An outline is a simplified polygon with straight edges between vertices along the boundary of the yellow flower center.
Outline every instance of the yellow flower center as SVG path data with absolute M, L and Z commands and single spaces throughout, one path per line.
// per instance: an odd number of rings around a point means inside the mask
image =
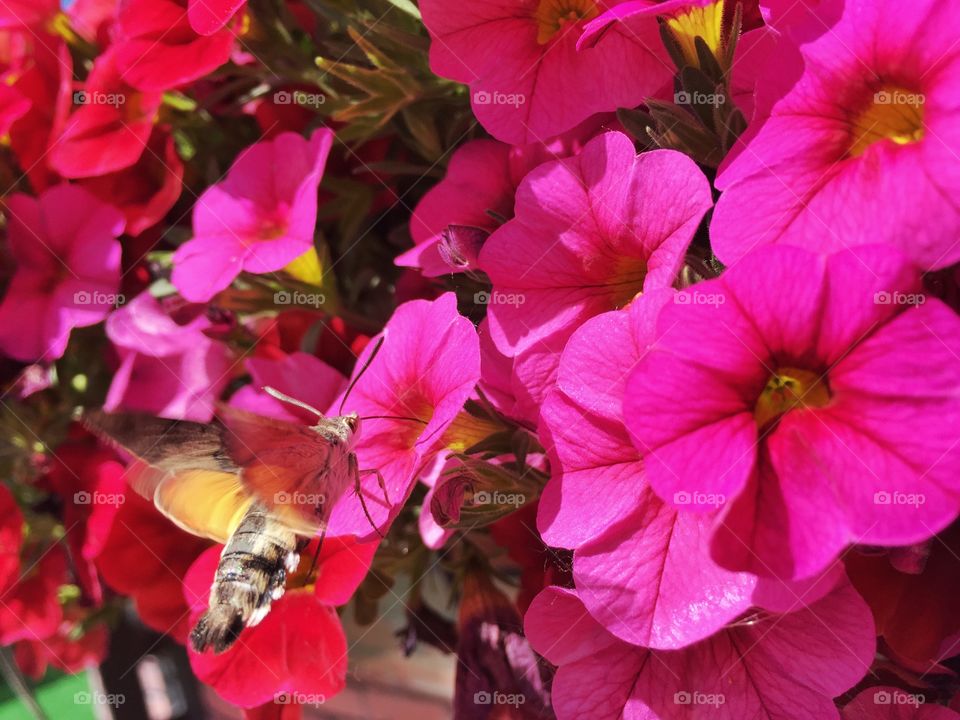
M 538 24 L 538 33 L 537 40 L 540 45 L 547 44 L 562 30 L 568 25 L 591 20 L 599 15 L 599 9 L 593 0 L 541 0 L 534 16 Z
M 718 0 L 708 5 L 701 7 L 695 7 L 682 14 L 667 19 L 667 24 L 679 44 L 684 57 L 689 65 L 699 68 L 699 62 L 696 50 L 695 39 L 700 36 L 715 55 L 720 48 L 722 36 L 722 25 L 724 6 L 724 0 Z
M 922 140 L 925 134 L 924 119 L 924 96 L 897 86 L 885 85 L 876 92 L 869 103 L 853 121 L 850 155 L 857 158 L 874 144 L 888 139 L 898 145 L 906 145 Z
M 777 370 L 768 380 L 756 404 L 754 415 L 758 426 L 762 428 L 794 408 L 815 408 L 827 406 L 831 396 L 824 378 L 812 371 L 788 367 Z

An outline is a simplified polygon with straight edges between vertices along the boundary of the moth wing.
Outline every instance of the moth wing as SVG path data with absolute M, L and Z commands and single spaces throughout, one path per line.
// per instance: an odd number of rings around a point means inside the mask
M 254 500 L 243 485 L 238 474 L 208 470 L 187 470 L 176 473 L 167 473 L 157 486 L 153 499 L 156 507 L 181 528 L 195 535 L 208 538 L 220 543 L 226 543 L 241 521 Z
M 222 448 L 222 427 L 185 421 L 167 420 L 141 414 L 110 414 L 97 410 L 85 412 L 84 423 L 95 433 L 109 443 L 133 457 L 134 461 L 128 468 L 127 479 L 135 491 L 153 502 L 159 510 L 181 528 L 193 534 L 222 542 L 226 541 L 252 502 L 239 477 L 239 470 Z
M 289 528 L 300 534 L 311 536 L 325 528 L 330 512 L 340 490 L 329 482 L 337 471 L 334 466 L 340 455 L 330 441 L 309 427 L 269 418 L 224 405 L 219 411 L 224 424 L 223 443 L 231 459 L 240 469 L 240 478 L 246 489 L 270 509 L 272 515 Z

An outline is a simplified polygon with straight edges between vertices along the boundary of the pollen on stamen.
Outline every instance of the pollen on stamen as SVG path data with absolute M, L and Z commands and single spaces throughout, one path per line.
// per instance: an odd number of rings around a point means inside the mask
M 859 157 L 876 143 L 889 140 L 898 145 L 908 145 L 922 140 L 925 134 L 924 115 L 925 98 L 922 94 L 910 91 L 897 86 L 885 85 L 875 92 L 867 105 L 857 114 L 852 123 L 852 141 L 850 151 L 851 157 Z
M 549 42 L 568 25 L 591 20 L 599 15 L 599 9 L 593 0 L 541 0 L 534 16 L 538 24 L 538 31 L 537 42 L 542 45 Z

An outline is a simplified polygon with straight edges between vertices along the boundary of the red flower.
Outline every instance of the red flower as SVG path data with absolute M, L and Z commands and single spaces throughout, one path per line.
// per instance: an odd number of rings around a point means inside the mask
M 28 48 L 29 56 L 24 58 L 21 66 L 10 74 L 14 79 L 11 87 L 32 103 L 26 113 L 13 123 L 9 131 L 11 148 L 34 190 L 38 193 L 59 181 L 59 176 L 49 167 L 47 154 L 52 142 L 60 135 L 70 111 L 72 84 L 72 59 L 66 44 L 54 36 L 38 35 Z
M 349 539 L 326 538 L 317 564 L 316 578 L 312 585 L 302 586 L 316 546 L 312 544 L 301 553 L 301 569 L 288 580 L 286 594 L 272 604 L 271 611 L 260 624 L 244 630 L 233 647 L 219 655 L 209 652 L 198 654 L 188 647 L 191 664 L 198 678 L 215 689 L 225 700 L 242 707 L 252 708 L 273 702 L 279 703 L 319 704 L 344 689 L 347 666 L 346 640 L 334 606 L 346 603 L 367 572 L 377 543 L 358 543 Z M 195 621 L 207 608 L 209 593 L 222 547 L 208 549 L 191 567 L 184 582 L 184 592 L 191 607 L 191 622 Z
M 12 494 L 5 485 L 0 485 L 0 593 L 4 593 L 17 579 L 20 565 L 20 554 L 23 536 L 23 518 L 18 506 Z
M 191 564 L 210 543 L 180 530 L 154 508 L 153 504 L 127 488 L 125 492 L 125 500 L 111 522 L 103 549 L 95 561 L 105 583 L 117 592 L 131 597 L 143 622 L 155 630 L 168 633 L 180 642 L 185 642 L 189 631 L 188 608 L 182 597 L 183 578 Z
M 121 4 L 117 16 L 115 46 L 117 63 L 125 82 L 138 89 L 148 91 L 160 91 L 183 85 L 207 75 L 229 60 L 235 36 L 233 29 L 225 26 L 211 34 L 199 34 L 192 29 L 187 14 L 187 0 L 130 0 Z
M 103 201 L 110 203 L 125 215 L 127 223 L 125 233 L 132 236 L 137 236 L 161 220 L 176 202 L 180 195 L 183 183 L 184 166 L 177 152 L 173 138 L 168 130 L 157 127 L 152 132 L 145 151 L 134 165 L 119 171 L 83 180 L 79 183 Z
M 75 673 L 85 668 L 97 665 L 106 655 L 108 643 L 108 635 L 106 625 L 98 624 L 88 629 L 77 639 L 73 634 L 83 616 L 79 613 L 67 613 L 75 617 L 65 618 L 54 635 L 38 640 L 24 640 L 14 644 L 14 657 L 21 670 L 27 675 L 38 680 L 44 676 L 49 664 L 66 673 Z
M 122 80 L 116 48 L 110 48 L 97 58 L 83 89 L 73 93 L 74 104 L 79 106 L 68 119 L 63 133 L 50 151 L 50 165 L 64 177 L 77 178 L 97 176 L 128 168 L 137 162 L 145 149 L 162 101 L 162 92 L 140 92 Z
M 103 596 L 94 561 L 104 547 L 107 531 L 125 498 L 124 468 L 113 452 L 98 447 L 95 439 L 85 433 L 78 433 L 75 438 L 58 447 L 54 455 L 54 461 L 46 477 L 51 489 L 61 498 L 63 505 L 63 523 L 77 581 L 86 596 L 98 604 L 102 602 Z
M 0 596 L 0 645 L 7 645 L 20 640 L 37 640 L 47 638 L 56 632 L 63 618 L 63 612 L 57 593 L 60 586 L 68 582 L 66 555 L 61 545 L 55 545 L 42 551 L 38 558 L 24 559 L 25 570 L 19 581 Z

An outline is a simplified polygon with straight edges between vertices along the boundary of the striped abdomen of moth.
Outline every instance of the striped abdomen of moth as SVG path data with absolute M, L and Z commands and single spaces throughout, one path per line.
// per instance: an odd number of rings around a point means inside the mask
M 256 626 L 268 613 L 272 602 L 283 596 L 287 575 L 297 569 L 299 561 L 299 551 L 306 542 L 275 520 L 266 507 L 259 503 L 253 503 L 223 549 L 210 593 L 208 609 L 198 620 L 190 635 L 193 648 L 200 653 L 211 647 L 216 653 L 221 653 L 233 645 L 244 628 Z
M 142 415 L 88 411 L 84 419 L 89 428 L 136 459 L 128 478 L 133 487 L 183 530 L 225 544 L 211 591 L 209 607 L 191 634 L 192 643 L 198 651 L 210 648 L 219 653 L 233 645 L 243 628 L 257 623 L 268 613 L 272 602 L 282 595 L 288 574 L 296 567 L 302 545 L 325 531 L 331 508 L 347 488 L 360 482 L 352 443 L 358 421 L 355 415 L 324 418 L 312 427 L 283 422 L 228 407 L 220 407 L 220 420 L 210 424 L 165 420 Z

